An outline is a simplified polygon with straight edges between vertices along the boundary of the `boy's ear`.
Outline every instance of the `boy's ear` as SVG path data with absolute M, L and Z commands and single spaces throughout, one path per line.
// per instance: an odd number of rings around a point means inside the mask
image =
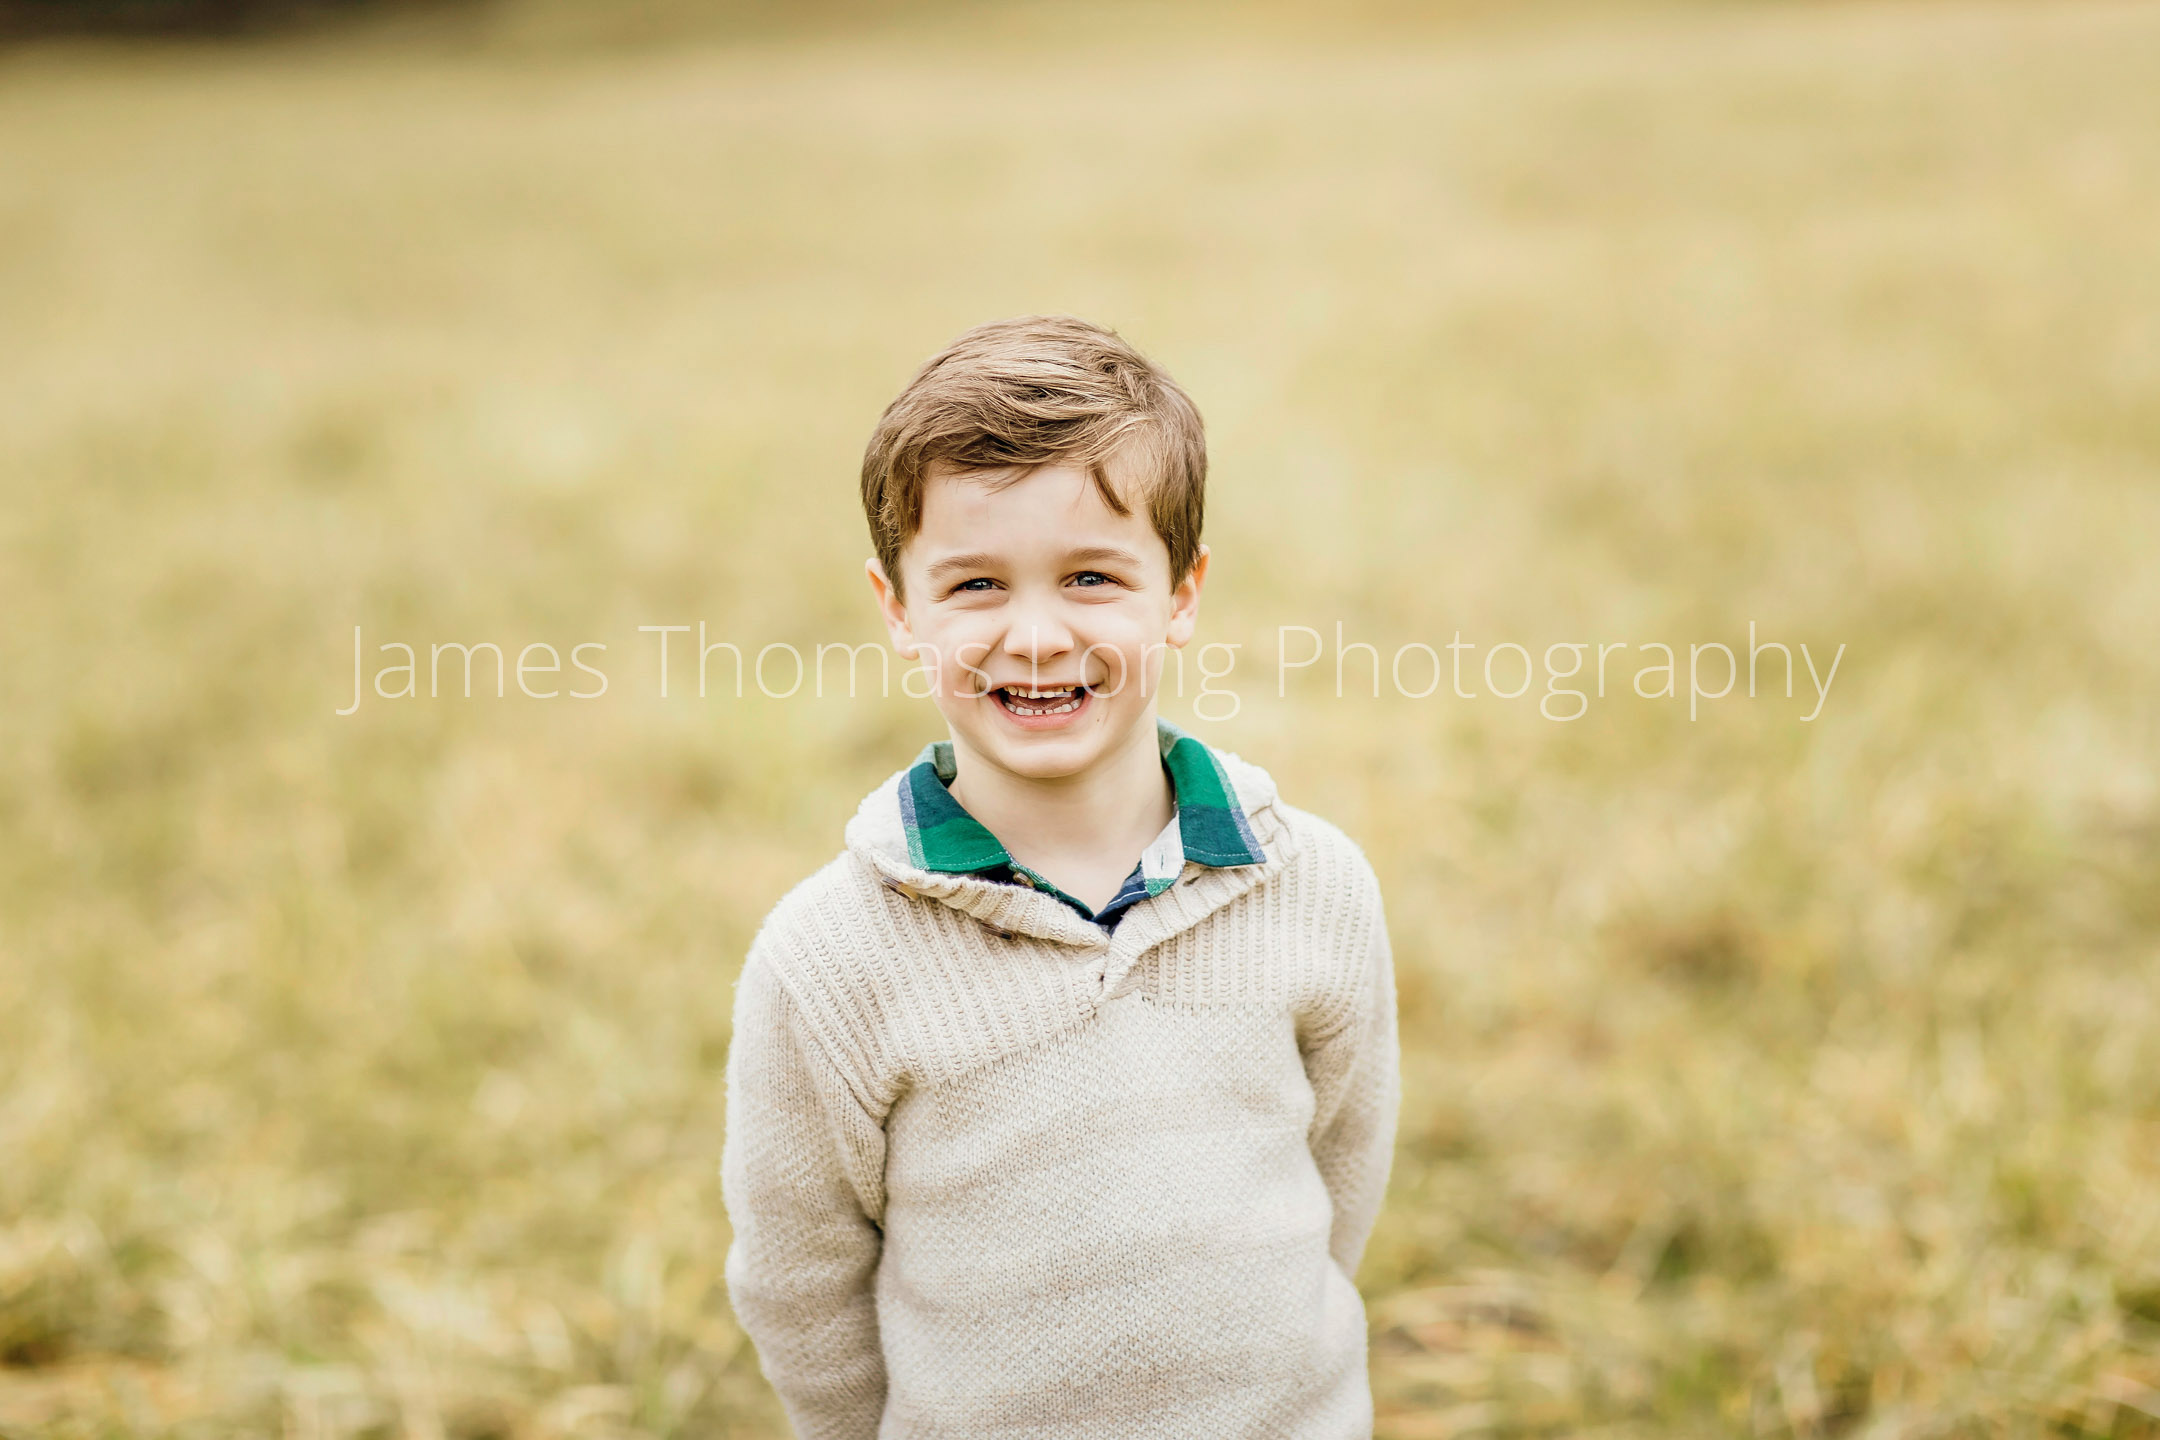
M 1174 648 L 1183 648 L 1195 634 L 1200 597 L 1206 575 L 1210 552 L 1205 544 L 1199 546 L 1191 572 L 1173 589 L 1171 619 L 1164 638 Z
M 865 569 L 893 645 L 902 658 L 915 659 L 920 651 L 907 620 L 904 603 L 877 558 L 873 556 L 866 560 Z

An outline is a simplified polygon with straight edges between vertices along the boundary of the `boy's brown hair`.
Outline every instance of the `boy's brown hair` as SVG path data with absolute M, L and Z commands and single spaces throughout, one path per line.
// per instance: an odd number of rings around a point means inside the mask
M 1069 316 L 1027 316 L 982 325 L 965 333 L 922 367 L 882 415 L 864 455 L 860 489 L 878 559 L 897 594 L 900 586 L 899 551 L 920 527 L 925 487 L 935 466 L 967 471 L 1012 468 L 1014 480 L 1047 463 L 1083 465 L 1109 509 L 1121 516 L 1132 513 L 1107 468 L 1116 460 L 1169 552 L 1173 583 L 1183 581 L 1196 563 L 1202 527 L 1207 459 L 1203 425 L 1195 406 L 1169 376 L 1112 331 Z

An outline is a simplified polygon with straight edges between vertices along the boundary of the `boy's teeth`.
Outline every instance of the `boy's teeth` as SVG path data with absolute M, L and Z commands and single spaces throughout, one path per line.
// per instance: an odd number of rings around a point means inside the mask
M 1049 715 L 1067 713 L 1078 708 L 1082 698 L 1081 687 L 1071 686 L 1050 688 L 1036 687 L 1009 686 L 1001 688 L 1002 698 L 1009 708 L 1037 715 Z

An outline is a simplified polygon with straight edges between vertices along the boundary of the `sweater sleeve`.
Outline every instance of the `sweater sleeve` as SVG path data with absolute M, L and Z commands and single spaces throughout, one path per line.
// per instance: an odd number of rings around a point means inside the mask
M 880 1425 L 887 1387 L 873 1287 L 882 1244 L 884 1133 L 831 1063 L 759 946 L 754 945 L 738 986 L 727 1072 L 726 1127 L 722 1161 L 723 1197 L 733 1232 L 725 1270 L 731 1304 L 801 1440 L 872 1440 Z
M 1309 1145 L 1333 1203 L 1330 1251 L 1346 1275 L 1354 1277 L 1383 1200 L 1390 1169 L 1401 1094 L 1395 984 L 1385 917 L 1375 890 L 1370 931 L 1347 1014 L 1305 1053 L 1305 1066 L 1316 1100 Z

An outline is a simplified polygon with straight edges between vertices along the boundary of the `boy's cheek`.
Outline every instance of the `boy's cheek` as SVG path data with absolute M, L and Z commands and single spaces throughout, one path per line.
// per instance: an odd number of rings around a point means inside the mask
M 983 692 L 988 684 L 987 671 L 983 668 L 989 647 L 979 643 L 958 642 L 950 648 L 941 651 L 938 678 L 940 691 L 946 696 L 956 698 L 972 698 Z

